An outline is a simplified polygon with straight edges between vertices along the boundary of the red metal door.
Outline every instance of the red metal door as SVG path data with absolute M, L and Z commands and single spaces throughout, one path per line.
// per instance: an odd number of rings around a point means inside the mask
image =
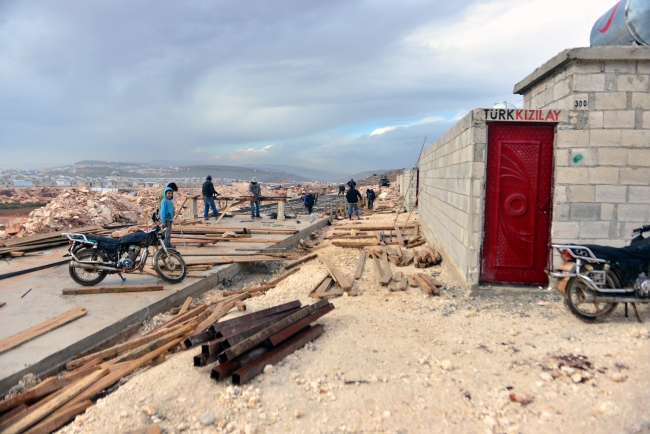
M 548 248 L 551 207 L 551 186 L 553 175 L 553 145 L 555 125 L 493 123 L 489 122 L 484 234 L 481 267 L 481 283 L 494 283 L 547 284 L 548 280 L 545 270 Z

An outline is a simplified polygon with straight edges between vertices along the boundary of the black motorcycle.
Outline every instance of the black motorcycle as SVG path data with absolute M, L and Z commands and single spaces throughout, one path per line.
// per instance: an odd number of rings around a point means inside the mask
M 154 250 L 152 262 L 155 271 L 161 279 L 171 283 L 180 283 L 185 277 L 188 269 L 181 255 L 176 251 L 165 246 L 164 238 L 166 236 L 154 219 L 154 226 L 147 230 L 140 230 L 119 238 L 105 237 L 91 234 L 71 233 L 63 233 L 62 236 L 67 237 L 71 245 L 69 249 L 71 260 L 69 267 L 69 272 L 72 279 L 81 285 L 88 286 L 96 285 L 104 279 L 107 274 L 117 274 L 125 281 L 121 273 L 142 273 L 150 253 L 150 246 Z
M 635 303 L 650 303 L 650 238 L 644 238 L 643 234 L 650 231 L 650 224 L 631 231 L 635 237 L 631 241 L 629 246 L 619 248 L 595 245 L 555 244 L 550 245 L 558 250 L 565 267 L 550 273 L 550 276 L 560 279 L 569 278 L 565 290 L 565 303 L 572 313 L 585 322 L 597 322 L 612 314 L 618 303 L 631 303 L 638 317 L 638 313 Z

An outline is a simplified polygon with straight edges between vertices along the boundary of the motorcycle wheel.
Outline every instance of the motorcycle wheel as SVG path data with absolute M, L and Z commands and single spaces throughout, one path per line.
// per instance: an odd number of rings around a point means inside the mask
M 595 293 L 590 288 L 577 277 L 572 277 L 567 284 L 566 289 L 566 294 L 565 303 L 573 314 L 581 320 L 588 323 L 598 322 L 603 320 L 613 313 L 617 306 L 617 303 L 609 302 L 601 302 L 585 301 L 586 295 Z M 616 288 L 620 287 L 615 276 L 608 274 L 606 282 L 608 288 Z
M 69 273 L 72 279 L 77 283 L 83 286 L 93 286 L 101 282 L 106 277 L 107 273 L 106 271 L 95 271 L 82 268 L 74 267 L 70 264 L 69 269 Z M 95 251 L 93 255 L 93 248 L 87 248 L 79 250 L 75 255 L 80 261 L 94 261 L 98 260 L 102 261 L 106 261 L 105 255 L 100 251 Z
M 162 279 L 170 283 L 180 283 L 185 277 L 187 273 L 187 268 L 185 262 L 178 252 L 169 249 L 167 253 L 161 249 L 154 254 L 153 261 L 153 265 L 156 272 Z

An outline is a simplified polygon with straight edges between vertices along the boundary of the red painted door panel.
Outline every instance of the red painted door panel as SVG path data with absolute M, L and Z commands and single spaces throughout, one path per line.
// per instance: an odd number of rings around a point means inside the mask
M 551 187 L 553 175 L 553 143 L 555 131 L 555 125 L 490 123 L 488 127 L 488 148 L 484 234 L 481 267 L 481 283 L 513 283 L 546 285 L 549 281 L 544 269 L 547 261 L 551 207 Z

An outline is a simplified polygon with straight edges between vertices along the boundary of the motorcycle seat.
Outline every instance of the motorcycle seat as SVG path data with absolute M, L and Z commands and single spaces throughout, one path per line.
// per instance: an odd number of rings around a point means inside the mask
M 126 235 L 120 238 L 107 237 L 101 236 L 87 236 L 88 239 L 98 242 L 100 244 L 109 244 L 113 245 L 116 244 L 120 245 L 138 243 L 144 239 L 149 235 L 143 231 L 136 231 L 136 232 Z

